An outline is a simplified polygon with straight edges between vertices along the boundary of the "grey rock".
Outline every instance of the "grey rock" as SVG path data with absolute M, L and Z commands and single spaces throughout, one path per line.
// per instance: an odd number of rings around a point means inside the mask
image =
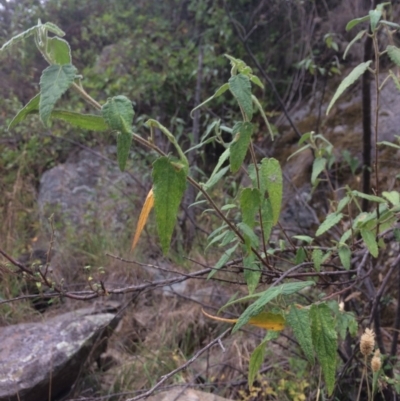
M 52 395 L 51 401 L 68 393 L 76 380 L 89 356 L 97 359 L 107 346 L 107 340 L 120 319 L 116 314 L 101 310 L 97 313 L 92 307 L 63 314 L 43 322 L 19 324 L 0 328 L 0 401 L 49 401 L 49 391 Z

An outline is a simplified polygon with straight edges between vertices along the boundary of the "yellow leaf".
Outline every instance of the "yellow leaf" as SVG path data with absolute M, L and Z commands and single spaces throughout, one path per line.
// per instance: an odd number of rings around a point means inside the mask
M 267 330 L 279 331 L 283 329 L 285 325 L 285 320 L 283 316 L 279 314 L 275 314 L 270 312 L 261 312 L 261 313 L 251 318 L 247 323 Z M 211 315 L 207 313 L 202 309 L 203 314 L 208 317 L 215 320 L 223 322 L 232 323 L 236 323 L 239 319 L 231 319 L 223 318 Z
M 141 211 L 136 229 L 135 235 L 133 240 L 131 250 L 133 251 L 136 246 L 144 227 L 146 223 L 150 212 L 154 204 L 154 198 L 153 189 L 151 189 L 148 194 L 147 196 L 144 204 Z

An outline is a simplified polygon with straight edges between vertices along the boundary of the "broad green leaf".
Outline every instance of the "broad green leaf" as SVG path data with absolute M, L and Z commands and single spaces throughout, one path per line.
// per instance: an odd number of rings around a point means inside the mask
M 250 80 L 248 76 L 241 74 L 232 76 L 229 80 L 229 88 L 239 104 L 240 107 L 247 119 L 247 121 L 251 121 L 253 114 L 253 106 L 251 90 L 251 85 Z
M 364 22 L 369 21 L 370 17 L 369 15 L 363 17 L 354 19 L 348 22 L 345 29 L 348 31 L 352 29 L 354 27 L 360 23 Z
M 341 247 L 340 245 L 338 252 L 340 260 L 343 266 L 346 270 L 349 270 L 351 266 L 351 251 L 348 246 L 344 245 L 342 245 Z
M 327 115 L 328 115 L 330 110 L 336 101 L 348 87 L 354 83 L 368 68 L 372 61 L 371 59 L 370 61 L 364 62 L 360 64 L 352 70 L 352 71 L 341 83 L 335 93 L 327 109 L 326 114 Z
M 264 199 L 266 198 L 262 199 L 261 211 L 262 217 L 262 226 L 264 237 L 265 242 L 267 243 L 270 237 L 272 229 L 274 225 L 273 220 L 273 212 L 271 204 L 270 199 Z
M 40 84 L 41 92 L 40 90 L 39 112 L 41 120 L 46 127 L 48 126 L 49 120 L 55 104 L 72 84 L 75 78 L 77 70 L 73 65 L 69 64 L 63 65 L 52 65 L 46 68 L 43 72 L 40 80 Z
M 117 155 L 119 166 L 121 171 L 124 171 L 129 154 L 132 141 L 132 122 L 134 115 L 133 107 L 131 101 L 126 97 L 121 95 L 108 99 L 106 103 L 102 107 L 102 116 L 110 127 L 112 129 L 117 131 Z
M 224 252 L 214 267 L 214 268 L 209 274 L 207 278 L 208 279 L 212 278 L 218 270 L 224 266 L 230 259 L 232 255 L 235 251 L 239 244 L 240 243 L 236 243 L 236 244 Z
M 161 157 L 153 163 L 153 170 L 152 175 L 154 184 L 153 189 L 154 194 L 156 221 L 158 233 L 164 254 L 168 252 L 171 239 L 175 224 L 180 202 L 186 188 L 186 174 L 183 168 L 178 169 L 173 165 L 168 157 Z
M 244 325 L 248 322 L 250 318 L 257 315 L 262 312 L 266 304 L 280 295 L 290 295 L 299 291 L 307 287 L 316 284 L 312 281 L 305 282 L 293 282 L 285 283 L 275 287 L 271 287 L 265 291 L 261 293 L 251 295 L 231 302 L 231 303 L 235 303 L 240 302 L 244 300 L 250 299 L 253 297 L 258 297 L 258 299 L 245 310 L 238 320 L 232 331 L 233 333 L 240 329 Z M 228 304 L 223 307 L 229 306 Z
M 318 176 L 325 168 L 327 160 L 326 159 L 321 157 L 318 157 L 314 159 L 312 170 L 311 182 L 313 186 L 316 184 Z
M 215 98 L 219 97 L 221 95 L 229 89 L 229 84 L 227 83 L 225 83 L 210 97 L 199 105 L 197 106 L 191 111 L 190 115 L 193 119 L 193 115 L 194 111 L 195 111 L 203 106 Z
M 102 116 L 88 114 L 84 114 L 63 110 L 53 110 L 50 117 L 61 119 L 69 123 L 73 126 L 78 127 L 84 129 L 95 131 L 104 131 L 110 129 Z
M 369 251 L 374 258 L 378 257 L 378 245 L 376 240 L 375 233 L 367 229 L 361 229 L 360 231 L 362 238 L 366 245 Z
M 32 27 L 25 31 L 15 36 L 8 41 L 0 48 L 0 52 L 5 50 L 9 48 L 15 44 L 20 42 L 29 37 L 33 35 L 37 32 L 39 28 L 47 30 L 57 35 L 58 36 L 64 36 L 65 34 L 63 31 L 54 24 L 47 22 L 49 23 L 42 24 L 39 22 L 36 26 Z
M 347 194 L 346 196 L 342 198 L 339 202 L 336 212 L 338 213 L 342 211 L 343 210 L 345 206 L 347 206 L 351 199 Z
M 318 272 L 320 272 L 320 268 L 322 263 L 323 255 L 323 254 L 322 250 L 318 249 L 314 249 L 312 254 L 312 258 L 314 265 L 315 270 Z
M 111 129 L 121 132 L 127 133 L 131 133 L 132 121 L 134 116 L 134 112 L 132 104 L 130 100 L 124 96 L 120 95 L 108 99 L 106 103 L 102 107 L 102 114 L 105 120 Z
M 9 130 L 13 128 L 20 122 L 24 120 L 27 115 L 37 113 L 39 109 L 40 96 L 40 92 L 28 102 L 17 114 L 13 119 L 9 125 L 8 128 Z
M 253 125 L 248 122 L 240 122 L 234 125 L 233 132 L 233 140 L 230 145 L 230 164 L 231 172 L 235 173 L 239 170 L 244 160 L 247 153 L 248 148 L 251 141 L 251 137 L 253 132 Z
M 398 205 L 400 202 L 400 196 L 399 192 L 395 191 L 387 192 L 386 191 L 382 193 L 382 196 L 389 200 L 394 206 Z
M 263 340 L 255 349 L 252 354 L 250 358 L 249 365 L 248 380 L 248 384 L 251 391 L 251 389 L 255 378 L 257 374 L 261 367 L 265 357 L 266 344 L 270 341 L 274 339 L 278 338 L 278 333 L 275 331 L 269 331 Z
M 295 264 L 297 265 L 303 263 L 306 258 L 307 255 L 303 247 L 299 248 L 298 248 L 296 253 L 295 260 Z
M 380 9 L 376 9 L 374 10 L 370 10 L 369 13 L 371 29 L 371 30 L 373 34 L 376 29 L 377 25 L 382 16 L 382 11 L 378 10 Z
M 315 351 L 322 369 L 327 389 L 328 395 L 331 395 L 335 384 L 336 362 L 337 341 L 337 337 L 335 329 L 335 323 L 330 310 L 326 304 L 312 304 L 310 312 L 312 340 Z
M 362 38 L 367 32 L 367 30 L 361 30 L 351 41 L 347 46 L 343 55 L 343 59 L 345 60 L 347 54 L 351 47 L 354 43 Z
M 67 64 L 71 64 L 71 50 L 69 45 L 67 41 L 63 39 L 56 37 L 51 37 L 53 38 L 48 38 L 47 43 L 47 52 L 53 64 L 63 65 Z
M 387 51 L 390 59 L 398 66 L 400 66 L 400 49 L 395 46 L 391 45 L 388 45 L 387 47 Z
M 249 294 L 253 294 L 259 282 L 261 275 L 261 271 L 260 266 L 258 261 L 256 261 L 254 253 L 250 252 L 243 260 L 244 273 L 244 277 L 246 281 L 248 288 Z
M 273 224 L 277 224 L 280 215 L 282 200 L 283 187 L 282 172 L 279 161 L 273 158 L 265 158 L 261 160 L 260 175 L 260 189 L 262 197 L 265 193 L 265 190 L 268 190 L 268 194 L 271 204 L 273 215 Z
M 340 222 L 340 221 L 343 217 L 343 213 L 331 213 L 326 217 L 325 221 L 321 224 L 316 233 L 316 237 L 317 236 L 321 235 Z
M 237 224 L 237 226 L 242 233 L 245 238 L 246 244 L 248 248 L 252 247 L 257 248 L 259 244 L 259 237 L 254 233 L 253 229 L 246 224 L 242 222 Z
M 125 132 L 121 131 L 122 132 L 117 132 L 117 154 L 118 164 L 121 172 L 125 170 L 127 160 L 128 160 L 130 148 L 132 143 L 132 133 L 129 132 Z
M 298 146 L 302 145 L 305 141 L 309 140 L 312 134 L 312 132 L 308 132 L 304 134 L 300 137 L 299 143 L 298 141 Z
M 242 214 L 242 221 L 246 224 L 251 228 L 253 228 L 255 223 L 255 216 L 258 211 L 260 207 L 260 203 L 261 199 L 260 192 L 257 188 L 245 188 L 241 191 L 240 198 L 240 206 Z
M 310 310 L 306 308 L 300 308 L 295 305 L 291 305 L 289 313 L 286 317 L 287 324 L 292 328 L 293 332 L 303 351 L 308 360 L 312 364 L 314 364 L 314 356 L 312 340 L 310 320 L 309 313 L 310 315 Z

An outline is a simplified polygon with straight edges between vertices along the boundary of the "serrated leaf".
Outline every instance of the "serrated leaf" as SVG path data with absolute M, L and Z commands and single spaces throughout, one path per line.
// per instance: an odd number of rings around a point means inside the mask
M 313 163 L 312 170 L 311 182 L 313 186 L 316 184 L 317 179 L 319 175 L 325 168 L 327 160 L 326 159 L 321 157 L 316 157 L 318 158 L 315 158 Z
M 154 196 L 153 189 L 151 189 L 148 194 L 145 201 L 140 214 L 139 217 L 134 237 L 131 248 L 132 252 L 135 248 L 142 232 L 146 224 L 149 215 L 154 205 Z
M 326 217 L 325 221 L 321 224 L 316 233 L 316 237 L 317 236 L 321 235 L 340 222 L 340 221 L 343 217 L 343 213 L 331 213 Z
M 249 365 L 248 380 L 249 389 L 251 390 L 255 378 L 257 374 L 261 367 L 265 357 L 266 344 L 270 341 L 274 339 L 278 338 L 278 333 L 275 331 L 269 331 L 261 343 L 255 349 L 250 357 Z
M 261 313 L 266 304 L 280 295 L 290 295 L 299 291 L 307 287 L 316 284 L 312 281 L 305 282 L 299 282 L 285 283 L 281 285 L 275 287 L 271 287 L 262 293 L 256 294 L 239 299 L 232 302 L 230 304 L 240 302 L 244 300 L 250 299 L 253 297 L 258 297 L 258 299 L 245 310 L 238 320 L 231 333 L 233 333 L 240 329 L 244 325 L 253 317 Z M 224 306 L 225 308 L 228 304 Z
M 220 96 L 229 89 L 229 84 L 227 83 L 225 83 L 210 97 L 206 100 L 197 106 L 190 112 L 190 115 L 193 119 L 193 115 L 194 111 L 195 111 L 203 106 L 215 98 L 219 97 Z
M 253 107 L 250 80 L 248 76 L 242 74 L 238 74 L 231 77 L 228 82 L 229 84 L 229 88 L 239 104 L 240 107 L 247 119 L 247 121 L 251 121 L 253 114 Z
M 326 112 L 326 115 L 328 115 L 330 110 L 336 101 L 350 85 L 352 85 L 368 68 L 372 61 L 371 59 L 370 61 L 364 62 L 355 67 L 352 71 L 341 83 L 335 93 L 330 103 Z
M 261 160 L 260 173 L 260 189 L 262 197 L 268 190 L 268 195 L 270 200 L 273 214 L 273 224 L 277 224 L 280 214 L 282 201 L 283 187 L 282 172 L 279 161 L 273 158 L 265 158 Z
M 310 312 L 312 340 L 315 351 L 322 369 L 327 389 L 328 395 L 331 395 L 335 384 L 336 362 L 337 341 L 337 337 L 335 329 L 335 323 L 330 310 L 326 304 L 312 304 Z
M 48 127 L 49 120 L 55 104 L 73 83 L 77 70 L 73 65 L 69 64 L 63 65 L 52 65 L 46 68 L 42 73 L 40 81 L 40 86 L 41 90 L 40 93 L 39 110 L 40 118 L 44 125 Z
M 89 114 L 84 114 L 63 110 L 53 110 L 51 114 L 51 118 L 57 118 L 63 120 L 67 122 L 73 126 L 78 127 L 84 129 L 95 131 L 104 131 L 110 129 L 102 116 L 93 115 Z
M 239 243 L 236 243 L 236 244 L 224 252 L 214 267 L 214 268 L 209 274 L 207 278 L 208 279 L 212 278 L 218 270 L 224 266 L 230 259 L 232 255 L 238 247 Z
M 373 34 L 382 16 L 382 11 L 376 9 L 374 10 L 370 10 L 369 13 L 371 29 L 371 30 Z
M 367 30 L 360 30 L 357 35 L 353 38 L 347 46 L 343 55 L 343 59 L 345 60 L 347 54 L 351 47 L 354 43 L 362 38 L 367 32 Z
M 240 198 L 240 206 L 242 214 L 242 221 L 246 224 L 251 228 L 253 228 L 255 223 L 255 216 L 258 211 L 260 207 L 260 203 L 261 199 L 260 191 L 256 188 L 245 188 L 241 191 Z
M 47 52 L 53 64 L 63 65 L 67 64 L 71 64 L 71 50 L 69 45 L 67 41 L 63 39 L 56 37 L 51 37 L 53 38 L 48 38 L 47 43 Z
M 312 258 L 314 265 L 315 270 L 318 272 L 320 272 L 320 268 L 322 263 L 323 258 L 323 254 L 322 250 L 318 249 L 314 249 L 312 254 Z
M 314 354 L 313 349 L 310 319 L 309 315 L 311 310 L 304 308 L 299 308 L 292 304 L 289 313 L 286 317 L 286 320 L 289 326 L 291 326 L 292 330 L 306 357 L 311 364 L 314 364 Z
M 130 100 L 124 96 L 120 95 L 108 99 L 106 103 L 102 107 L 102 114 L 105 120 L 110 127 L 114 130 L 121 132 L 127 133 L 131 133 L 132 121 L 134 116 L 134 112 L 132 104 Z
M 370 17 L 369 15 L 363 17 L 354 19 L 348 22 L 345 29 L 348 31 L 352 29 L 354 27 L 360 23 L 364 22 L 369 21 Z
M 397 66 L 400 66 L 400 49 L 395 46 L 391 45 L 387 45 L 387 50 L 389 57 L 393 63 L 394 62 Z
M 171 239 L 174 228 L 179 207 L 182 197 L 186 188 L 186 175 L 185 170 L 176 168 L 168 157 L 161 157 L 153 163 L 153 170 L 152 175 L 153 179 L 154 205 L 156 217 L 156 221 L 158 233 L 164 254 L 168 252 Z
M 372 256 L 376 258 L 377 257 L 379 252 L 378 249 L 378 245 L 376 240 L 375 233 L 367 229 L 361 229 L 360 232 L 363 240 Z
M 338 252 L 340 260 L 343 266 L 346 270 L 349 270 L 351 266 L 351 250 L 346 245 L 342 245 L 341 247 L 340 245 Z
M 232 135 L 233 133 L 233 140 L 230 145 L 230 164 L 231 172 L 235 173 L 239 170 L 244 160 L 247 153 L 248 148 L 251 141 L 251 137 L 253 132 L 253 125 L 248 122 L 240 122 L 234 125 Z
M 9 125 L 8 128 L 9 130 L 13 128 L 19 123 L 25 119 L 27 115 L 37 113 L 39 109 L 40 96 L 40 92 L 28 102 L 17 114 L 13 119 Z
M 130 148 L 132 143 L 132 133 L 128 132 L 118 132 L 117 135 L 117 158 L 119 167 L 121 172 L 125 170 L 127 160 L 128 160 Z
M 256 261 L 254 253 L 250 252 L 243 260 L 244 273 L 244 277 L 247 285 L 249 294 L 253 294 L 259 282 L 261 275 L 261 271 L 260 266 L 258 261 Z

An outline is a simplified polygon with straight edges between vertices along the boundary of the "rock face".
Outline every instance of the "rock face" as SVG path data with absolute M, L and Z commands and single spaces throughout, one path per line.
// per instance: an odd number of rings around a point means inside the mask
M 122 173 L 116 164 L 116 151 L 114 147 L 110 147 L 103 152 L 97 151 L 83 150 L 69 157 L 66 163 L 57 166 L 45 172 L 41 178 L 38 200 L 40 215 L 43 226 L 49 226 L 48 219 L 50 215 L 54 214 L 54 226 L 56 230 L 65 231 L 68 227 L 75 233 L 83 230 L 96 231 L 100 230 L 115 233 L 123 230 L 134 205 L 135 197 L 139 196 L 142 183 L 138 178 L 139 174 Z
M 88 357 L 97 358 L 106 348 L 108 338 L 117 324 L 119 319 L 116 314 L 102 311 L 97 312 L 91 307 L 63 314 L 42 323 L 30 323 L 14 325 L 0 328 L 0 401 L 49 401 L 49 391 L 52 395 L 50 400 L 54 400 L 68 393 L 78 376 L 84 364 Z

